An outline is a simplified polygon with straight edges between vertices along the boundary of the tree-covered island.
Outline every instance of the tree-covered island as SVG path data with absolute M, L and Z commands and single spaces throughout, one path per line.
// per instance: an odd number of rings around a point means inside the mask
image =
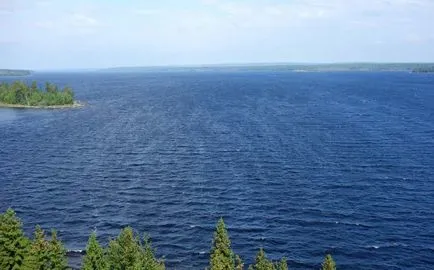
M 412 72 L 415 73 L 434 73 L 434 65 L 432 66 L 427 66 L 414 68 Z
M 0 76 L 26 76 L 31 74 L 32 72 L 29 70 L 23 70 L 5 69 L 0 69 Z
M 44 89 L 39 88 L 35 81 L 29 85 L 22 81 L 14 81 L 12 84 L 0 82 L 0 107 L 34 108 L 58 108 L 75 107 L 80 105 L 74 100 L 74 91 L 69 87 L 65 87 L 61 89 L 57 86 L 51 83 L 47 82 Z

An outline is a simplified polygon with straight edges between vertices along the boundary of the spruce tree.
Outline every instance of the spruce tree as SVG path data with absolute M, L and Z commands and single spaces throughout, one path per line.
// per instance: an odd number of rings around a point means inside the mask
M 132 266 L 136 265 L 139 260 L 140 262 L 140 247 L 138 243 L 139 239 L 134 235 L 132 228 L 128 227 L 121 231 L 117 239 L 110 241 L 109 245 L 108 254 L 108 258 L 110 266 L 110 269 L 117 270 L 129 269 L 133 269 Z
M 155 258 L 155 252 L 151 245 L 151 240 L 147 237 L 144 238 L 143 254 L 142 263 L 142 268 L 140 269 L 159 270 L 164 270 L 165 266 L 163 262 Z
M 127 227 L 121 231 L 117 239 L 110 241 L 108 251 L 108 259 L 109 269 L 114 270 L 140 270 L 144 269 L 149 270 L 161 270 L 165 268 L 164 263 L 156 259 L 150 243 L 146 238 L 144 246 L 137 235 L 133 231 L 131 227 Z
M 336 266 L 335 262 L 330 254 L 327 254 L 322 264 L 322 270 L 336 270 Z
M 275 266 L 274 266 L 276 270 L 288 270 L 288 267 L 286 258 L 282 258 L 279 262 L 275 263 Z
M 57 237 L 57 232 L 54 230 L 52 230 L 51 235 L 51 239 L 49 242 L 49 264 L 52 270 L 53 269 L 67 269 L 68 265 L 67 262 L 66 253 L 67 251 L 61 242 Z
M 286 258 L 282 258 L 281 260 L 277 262 L 273 262 L 266 257 L 265 251 L 261 248 L 257 254 L 255 259 L 255 263 L 254 264 L 249 266 L 249 270 L 288 270 L 287 262 Z
M 244 264 L 242 260 L 239 255 L 236 255 L 235 260 L 235 270 L 243 270 L 244 268 Z
M 57 238 L 57 234 L 53 229 L 51 236 L 51 241 L 46 240 L 45 232 L 41 228 L 40 226 L 37 226 L 34 234 L 34 238 L 29 250 L 28 256 L 25 259 L 22 269 L 25 270 L 63 270 L 67 269 L 66 251 L 61 242 Z
M 106 261 L 106 259 L 104 256 L 104 251 L 102 247 L 100 245 L 97 240 L 96 234 L 94 231 L 89 238 L 88 243 L 86 249 L 86 254 L 83 261 L 83 270 L 104 270 L 108 269 Z
M 15 269 L 19 269 L 23 263 L 25 257 L 29 246 L 30 241 L 24 234 L 22 228 L 22 224 L 20 220 L 16 217 L 15 213 L 12 209 L 8 209 L 5 213 L 0 215 L 0 269 L 8 270 Z
M 250 270 L 275 270 L 273 263 L 269 260 L 268 260 L 264 251 L 263 248 L 260 248 L 260 249 L 256 256 L 255 260 L 255 264 L 250 266 L 249 269 Z
M 210 270 L 233 270 L 235 267 L 235 263 L 234 259 L 235 257 L 234 253 L 231 248 L 231 244 L 229 238 L 223 219 L 222 217 L 218 222 L 216 228 L 214 235 L 211 252 L 210 259 Z
M 25 259 L 23 266 L 23 270 L 36 270 L 45 269 L 45 266 L 48 259 L 48 254 L 49 244 L 46 240 L 44 231 L 42 230 L 40 226 L 36 226 L 34 234 L 34 238 L 31 244 L 28 255 Z

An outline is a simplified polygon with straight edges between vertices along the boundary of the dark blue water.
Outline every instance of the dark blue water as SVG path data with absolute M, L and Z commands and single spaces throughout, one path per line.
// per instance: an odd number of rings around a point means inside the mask
M 251 263 L 258 248 L 264 247 L 272 259 L 288 256 L 290 269 L 317 269 L 325 253 L 331 251 L 341 269 L 434 269 L 434 76 L 427 74 L 385 73 L 259 73 L 35 74 L 28 80 L 48 81 L 74 87 L 78 99 L 87 101 L 90 105 L 82 109 L 41 111 L 37 110 L 0 109 L 0 211 L 12 206 L 22 219 L 29 234 L 36 223 L 46 228 L 56 227 L 68 249 L 84 249 L 90 231 L 96 229 L 102 243 L 116 235 L 123 226 L 131 225 L 139 231 L 150 233 L 159 256 L 164 255 L 169 269 L 203 269 L 207 264 L 214 226 L 220 215 L 226 219 L 235 252 Z

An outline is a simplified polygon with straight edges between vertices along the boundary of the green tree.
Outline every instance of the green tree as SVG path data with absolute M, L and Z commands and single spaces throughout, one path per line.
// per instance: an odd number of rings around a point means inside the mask
M 36 82 L 32 82 L 30 86 L 21 81 L 16 81 L 11 84 L 1 83 L 0 86 L 0 103 L 11 104 L 27 105 L 34 106 L 44 106 L 59 105 L 74 104 L 74 93 L 70 87 L 65 87 L 63 91 L 59 91 L 57 86 L 48 82 L 46 83 L 45 87 L 45 91 L 38 89 Z
M 49 257 L 51 268 L 52 269 L 67 269 L 68 263 L 67 265 L 66 253 L 67 251 L 62 243 L 57 237 L 57 232 L 54 230 L 52 230 L 51 235 L 51 239 L 49 243 Z
M 286 258 L 282 258 L 279 262 L 275 263 L 276 264 L 274 266 L 276 270 L 288 270 L 288 267 Z
M 165 268 L 163 263 L 155 258 L 154 252 L 148 239 L 145 238 L 145 242 L 143 246 L 138 236 L 134 232 L 130 226 L 121 231 L 117 239 L 110 241 L 107 254 L 109 267 L 110 270 L 140 270 L 144 269 L 149 270 L 161 270 Z
M 5 213 L 0 215 L 0 269 L 9 270 L 15 269 L 19 269 L 22 265 L 28 249 L 30 240 L 23 234 L 22 225 L 21 221 L 17 218 L 15 213 L 12 209 L 8 209 Z
M 63 270 L 67 269 L 66 251 L 61 242 L 57 238 L 57 234 L 54 230 L 52 232 L 50 241 L 46 240 L 45 233 L 40 226 L 37 226 L 34 235 L 34 239 L 31 245 L 28 255 L 25 260 L 23 266 L 22 270 Z
M 327 254 L 322 264 L 322 270 L 336 270 L 336 266 L 335 262 L 330 254 Z
M 239 257 L 241 256 L 236 255 L 235 260 L 235 270 L 243 270 L 244 268 L 244 264 L 241 258 Z
M 273 262 L 267 258 L 266 254 L 263 248 L 261 248 L 257 254 L 255 259 L 255 263 L 254 264 L 249 266 L 249 270 L 288 270 L 287 262 L 286 258 L 282 258 L 281 260 L 277 262 Z
M 254 265 L 249 266 L 249 270 L 275 270 L 273 263 L 269 260 L 267 258 L 264 250 L 262 249 L 264 248 L 260 248 L 260 249 L 256 256 Z
M 39 90 L 38 89 L 37 82 L 35 81 L 33 81 L 30 87 L 31 92 L 35 92 Z
M 94 231 L 89 238 L 88 243 L 86 249 L 86 254 L 84 258 L 83 265 L 83 270 L 104 270 L 108 269 L 106 259 L 104 256 L 104 251 L 97 240 L 96 234 Z
M 159 270 L 164 270 L 165 266 L 163 262 L 155 258 L 155 252 L 153 248 L 152 247 L 150 239 L 146 236 L 144 239 L 142 263 L 140 264 L 142 265 L 140 269 Z
M 114 270 L 133 269 L 132 266 L 136 264 L 140 259 L 140 251 L 139 238 L 135 236 L 132 228 L 128 227 L 121 231 L 117 239 L 110 241 L 108 251 L 108 260 L 110 267 L 110 269 Z
M 54 93 L 56 92 L 56 88 L 52 83 L 48 82 L 46 82 L 45 87 L 46 92 L 49 93 Z
M 210 258 L 210 270 L 233 270 L 235 267 L 235 257 L 234 253 L 231 248 L 231 244 L 225 225 L 223 218 L 220 218 L 217 224 L 212 245 L 211 253 Z
M 23 269 L 28 270 L 38 270 L 45 269 L 45 265 L 47 260 L 48 255 L 48 248 L 49 244 L 46 240 L 44 231 L 42 230 L 40 226 L 36 226 L 34 234 L 34 238 L 30 247 L 28 255 L 24 260 Z

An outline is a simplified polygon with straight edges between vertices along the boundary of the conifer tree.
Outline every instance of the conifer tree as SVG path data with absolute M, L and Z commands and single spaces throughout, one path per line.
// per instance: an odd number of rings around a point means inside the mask
M 165 268 L 164 263 L 156 259 L 153 251 L 151 247 L 150 242 L 146 239 L 143 247 L 140 239 L 133 231 L 131 227 L 127 227 L 121 231 L 117 239 L 110 241 L 108 251 L 108 259 L 109 269 L 114 270 L 140 270 L 144 269 L 149 270 L 161 270 Z
M 275 266 L 274 266 L 276 270 L 288 270 L 288 267 L 286 258 L 282 258 L 279 262 L 275 263 Z
M 121 231 L 117 239 L 110 241 L 109 246 L 108 253 L 108 257 L 110 269 L 117 270 L 130 269 L 140 261 L 140 247 L 138 243 L 139 239 L 135 236 L 133 231 L 131 227 L 127 227 Z
M 210 270 L 232 270 L 235 268 L 235 264 L 234 260 L 235 256 L 231 248 L 231 244 L 229 238 L 223 219 L 222 218 L 218 221 L 214 235 L 210 258 Z
M 286 258 L 282 258 L 281 260 L 277 262 L 273 262 L 266 257 L 265 251 L 261 248 L 257 254 L 255 259 L 255 263 L 254 264 L 249 266 L 249 270 L 288 270 L 287 262 Z
M 104 251 L 97 240 L 96 234 L 94 231 L 89 238 L 88 243 L 86 249 L 86 254 L 83 261 L 83 270 L 104 270 L 108 269 L 106 261 L 106 259 L 104 256 Z
M 23 270 L 36 270 L 45 269 L 45 265 L 48 259 L 48 249 L 49 244 L 46 240 L 44 231 L 42 230 L 40 226 L 36 226 L 34 234 L 34 238 L 31 244 L 28 255 L 25 259 L 23 266 Z
M 23 263 L 25 257 L 29 246 L 30 241 L 24 234 L 22 228 L 22 224 L 20 220 L 16 217 L 15 213 L 12 209 L 8 209 L 5 213 L 0 215 L 0 269 L 9 270 L 15 269 L 19 269 Z
M 35 92 L 39 90 L 38 89 L 37 83 L 38 82 L 34 81 L 31 83 L 30 90 L 31 92 Z
M 28 255 L 25 259 L 23 265 L 22 270 L 63 270 L 67 269 L 66 251 L 61 242 L 57 238 L 57 234 L 53 229 L 51 236 L 51 241 L 46 240 L 45 232 L 41 228 L 40 226 L 37 226 L 34 235 L 34 239 L 30 247 Z
M 49 242 L 49 264 L 52 270 L 53 269 L 67 269 L 68 265 L 66 257 L 66 253 L 67 251 L 61 242 L 57 237 L 57 232 L 54 230 L 52 230 L 51 235 L 51 239 Z
M 322 264 L 322 270 L 336 270 L 336 266 L 335 262 L 330 254 L 327 254 Z
M 242 260 L 239 255 L 236 255 L 235 260 L 235 270 L 243 270 L 244 268 L 244 264 Z
M 151 240 L 147 237 L 144 238 L 143 254 L 142 263 L 142 268 L 140 269 L 159 270 L 164 270 L 165 266 L 163 262 L 155 258 L 155 252 L 151 245 Z
M 260 249 L 256 256 L 255 260 L 255 264 L 250 266 L 249 269 L 250 270 L 273 270 L 275 269 L 273 263 L 269 260 L 268 260 L 264 251 L 263 248 L 260 248 Z

